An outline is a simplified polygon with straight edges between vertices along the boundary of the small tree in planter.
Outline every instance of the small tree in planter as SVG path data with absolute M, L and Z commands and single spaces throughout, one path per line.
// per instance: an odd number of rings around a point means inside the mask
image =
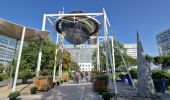
M 14 92 L 13 92 L 8 95 L 9 99 L 10 100 L 17 100 L 20 95 L 20 92 L 16 91 Z
M 31 94 L 36 94 L 37 88 L 38 87 L 32 87 L 30 90 Z
M 104 100 L 109 100 L 116 94 L 108 92 L 107 92 L 103 92 L 102 97 Z
M 95 91 L 101 91 L 99 90 L 107 91 L 108 89 L 108 82 L 109 76 L 105 73 L 101 73 L 97 74 L 94 78 L 93 86 L 95 87 L 93 87 Z
M 41 71 L 40 72 L 40 76 L 34 78 L 34 86 L 37 87 L 37 90 L 45 90 L 46 91 L 53 88 L 54 84 L 53 86 L 53 80 L 51 76 L 49 76 L 49 71 L 47 70 L 43 70 Z
M 138 69 L 134 68 L 129 71 L 131 75 L 132 79 L 137 79 L 137 70 Z
M 121 80 L 121 82 L 125 82 L 126 76 L 126 75 L 121 73 L 120 75 L 119 73 L 119 76 Z
M 22 84 L 26 84 L 28 79 L 32 77 L 31 71 L 29 69 L 25 69 L 19 72 L 19 78 L 22 79 Z
M 167 88 L 167 78 L 168 80 L 170 76 L 169 75 L 167 71 L 163 70 L 155 70 L 152 72 L 152 76 L 155 87 L 157 92 L 163 92 L 164 94 L 165 91 L 166 86 Z

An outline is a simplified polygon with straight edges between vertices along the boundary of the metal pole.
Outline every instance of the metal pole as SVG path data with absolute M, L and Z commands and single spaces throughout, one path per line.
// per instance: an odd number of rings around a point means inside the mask
M 56 44 L 56 48 L 55 55 L 54 64 L 53 77 L 53 82 L 56 82 L 55 78 L 56 70 L 56 65 L 57 55 L 59 48 L 58 46 L 57 48 L 58 42 L 58 36 L 57 34 Z
M 99 42 L 99 36 L 97 39 L 97 70 L 100 71 L 100 51 L 98 50 L 100 49 L 99 45 L 100 47 Z
M 112 50 L 111 48 L 112 52 L 112 60 L 113 64 L 112 62 L 113 66 L 112 64 L 112 70 L 113 80 L 114 84 L 115 94 L 117 94 L 117 88 L 115 76 L 116 72 L 115 74 L 115 58 L 114 51 L 114 47 L 113 36 L 111 39 L 112 44 L 111 42 Z
M 43 40 L 40 40 L 39 54 L 38 54 L 37 67 L 36 76 L 40 75 L 39 74 L 41 62 L 42 54 L 43 44 Z M 45 13 L 43 17 L 42 30 L 45 31 L 46 19 L 46 15 Z
M 17 47 L 19 43 L 18 44 L 18 40 L 17 39 L 16 44 L 14 54 L 11 68 L 10 72 L 10 76 L 8 86 L 8 88 L 11 88 L 13 84 L 14 79 L 13 76 L 13 68 L 15 65 L 15 58 L 16 60 L 15 56 L 16 58 Z
M 16 87 L 16 83 L 18 75 L 18 74 L 20 63 L 22 50 L 24 40 L 25 32 L 26 28 L 24 26 L 23 29 L 21 40 L 19 51 L 18 56 L 17 64 L 15 73 L 14 82 L 12 90 L 12 92 L 14 92 Z
M 109 73 L 109 66 L 108 63 L 109 65 L 108 56 L 108 35 L 107 24 L 106 20 L 107 22 L 106 17 L 107 19 L 106 14 L 104 9 L 103 7 L 103 11 L 104 25 L 104 29 L 105 41 L 105 45 L 106 59 L 106 72 Z

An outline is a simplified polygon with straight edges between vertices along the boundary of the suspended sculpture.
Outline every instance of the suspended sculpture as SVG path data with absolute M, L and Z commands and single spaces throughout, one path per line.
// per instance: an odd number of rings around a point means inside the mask
M 72 44 L 76 45 L 85 43 L 88 39 L 89 41 L 90 36 L 95 35 L 98 33 L 99 29 L 99 22 L 94 18 L 90 16 L 85 16 L 85 15 L 83 16 L 68 16 L 60 17 L 60 18 L 56 20 L 55 24 L 55 28 L 59 34 L 62 34 L 67 41 Z M 73 11 L 75 12 L 70 12 L 73 13 L 84 13 L 81 11 Z

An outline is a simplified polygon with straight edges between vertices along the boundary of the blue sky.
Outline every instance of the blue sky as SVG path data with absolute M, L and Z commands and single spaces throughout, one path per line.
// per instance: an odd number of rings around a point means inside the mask
M 135 43 L 136 41 L 136 29 L 140 34 L 141 38 L 145 52 L 150 55 L 154 56 L 158 55 L 158 53 L 156 41 L 156 34 L 170 28 L 170 8 L 169 3 L 170 5 L 170 0 L 1 0 L 0 5 L 0 18 L 3 18 L 19 24 L 21 24 L 30 27 L 41 29 L 42 22 L 42 18 L 44 13 L 56 13 L 64 7 L 65 8 L 65 12 L 69 12 L 75 10 L 80 10 L 88 12 L 102 12 L 102 10 L 103 6 L 106 10 L 109 19 L 116 37 L 120 42 L 125 43 Z M 53 34 L 54 36 L 54 31 L 50 30 Z

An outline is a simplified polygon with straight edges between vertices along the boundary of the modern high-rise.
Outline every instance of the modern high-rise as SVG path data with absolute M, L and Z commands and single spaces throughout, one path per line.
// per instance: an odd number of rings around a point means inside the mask
M 168 55 L 166 54 L 170 53 L 170 29 L 168 29 L 164 31 L 157 34 L 156 36 L 158 48 L 160 55 Z
M 126 48 L 127 55 L 131 56 L 132 58 L 137 59 L 137 44 L 123 44 L 124 46 L 124 48 Z
M 71 53 L 72 60 L 73 58 L 75 62 L 77 62 L 80 67 L 80 70 L 83 71 L 91 71 L 93 68 L 94 67 L 92 63 L 92 57 L 93 53 L 95 50 L 96 48 L 97 50 L 97 45 L 76 45 L 78 46 L 70 45 L 64 45 L 64 49 L 65 49 Z
M 13 60 L 14 56 L 15 47 L 16 45 L 16 41 L 13 39 L 6 37 L 0 35 L 0 63 L 4 65 L 5 66 L 7 66 L 9 62 Z

